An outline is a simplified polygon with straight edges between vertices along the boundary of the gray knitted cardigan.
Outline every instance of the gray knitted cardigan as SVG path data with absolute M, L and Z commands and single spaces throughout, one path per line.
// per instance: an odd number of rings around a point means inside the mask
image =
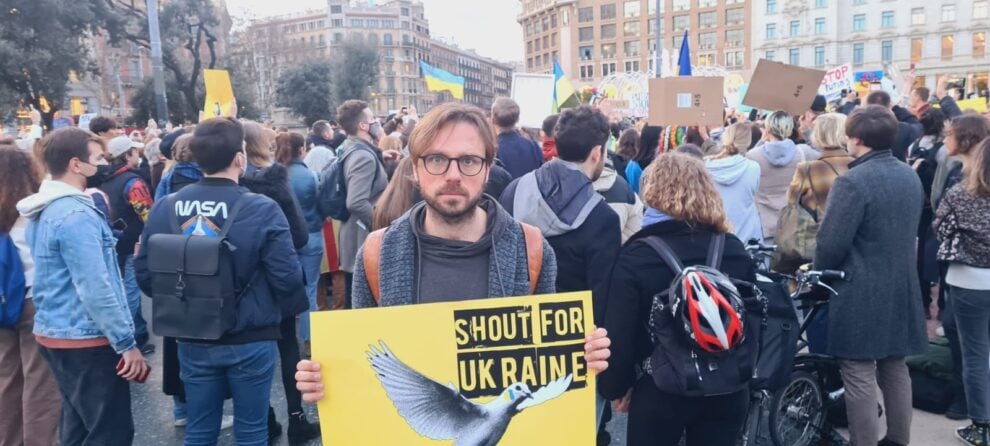
M 381 306 L 389 306 L 413 304 L 418 254 L 416 240 L 409 220 L 416 207 L 395 221 L 383 236 L 380 258 L 380 272 Z M 504 226 L 499 230 L 493 230 L 498 236 L 493 242 L 490 259 L 489 297 L 525 296 L 530 294 L 529 276 L 524 235 L 521 227 L 501 206 L 496 204 L 497 212 L 504 213 L 499 220 Z M 357 255 L 352 288 L 352 302 L 354 308 L 363 308 L 376 306 L 365 275 L 362 246 Z M 555 254 L 548 242 L 543 240 L 543 262 L 535 294 L 554 294 L 557 269 Z

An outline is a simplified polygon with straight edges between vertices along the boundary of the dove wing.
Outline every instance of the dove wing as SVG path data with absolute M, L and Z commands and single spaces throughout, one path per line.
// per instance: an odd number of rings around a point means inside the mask
M 558 397 L 567 391 L 572 381 L 572 375 L 568 375 L 552 382 L 534 392 L 531 396 L 518 406 L 518 410 L 522 410 L 534 406 L 538 405 Z
M 406 365 L 393 354 L 384 343 L 380 342 L 380 347 L 371 346 L 368 354 L 370 363 L 385 391 L 399 413 L 414 430 L 421 435 L 436 440 L 454 439 L 464 426 L 484 416 L 484 410 L 478 405 L 466 399 L 455 389 L 443 385 L 428 378 Z

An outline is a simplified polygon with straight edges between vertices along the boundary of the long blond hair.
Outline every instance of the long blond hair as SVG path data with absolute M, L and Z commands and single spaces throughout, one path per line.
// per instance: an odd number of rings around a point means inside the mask
M 644 181 L 643 199 L 651 207 L 674 219 L 691 225 L 710 226 L 720 232 L 731 232 L 731 227 L 726 215 L 722 199 L 712 179 L 701 160 L 679 153 L 665 153 L 654 160 Z

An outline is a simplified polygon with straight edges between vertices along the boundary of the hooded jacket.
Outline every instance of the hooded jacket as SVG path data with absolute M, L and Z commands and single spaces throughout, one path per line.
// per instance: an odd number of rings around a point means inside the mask
M 126 299 L 117 258 L 116 240 L 102 213 L 95 207 L 91 198 L 72 186 L 59 181 L 45 180 L 37 193 L 27 197 L 17 203 L 17 210 L 27 219 L 26 238 L 34 260 L 35 275 L 32 292 L 36 312 L 33 333 L 44 337 L 63 340 L 84 340 L 106 338 L 117 353 L 122 353 L 136 346 L 133 321 Z
M 274 200 L 282 211 L 288 222 L 294 247 L 298 250 L 302 248 L 308 243 L 309 233 L 300 205 L 289 185 L 288 172 L 284 166 L 277 164 L 272 165 L 262 169 L 250 165 L 240 181 L 241 185 L 253 192 L 264 195 Z
M 176 192 L 186 186 L 194 183 L 202 179 L 203 175 L 201 168 L 194 162 L 181 162 L 174 165 L 172 169 L 163 175 L 163 177 L 159 183 L 154 195 L 155 201 L 159 200 L 174 192 Z
M 519 221 L 538 227 L 556 254 L 558 270 L 555 289 L 560 292 L 592 290 L 597 321 L 604 308 L 603 293 L 609 267 L 614 263 L 621 245 L 621 227 L 619 218 L 600 194 L 596 193 L 591 181 L 578 165 L 558 159 L 514 181 L 506 190 L 501 199 L 502 206 Z
M 644 205 L 638 196 L 631 189 L 626 181 L 618 175 L 616 169 L 609 162 L 605 167 L 600 178 L 593 183 L 595 190 L 604 197 L 608 204 L 619 217 L 621 230 L 621 239 L 623 243 L 641 228 L 644 214 Z
M 764 239 L 776 238 L 778 217 L 781 210 L 786 204 L 786 194 L 795 172 L 798 163 L 818 159 L 821 154 L 807 147 L 798 147 L 792 140 L 786 139 L 782 141 L 771 141 L 746 153 L 746 158 L 758 162 L 760 169 L 760 175 L 759 188 L 756 199 L 762 226 Z
M 762 225 L 756 203 L 756 196 L 760 187 L 760 176 L 761 170 L 758 163 L 738 154 L 724 158 L 705 161 L 706 168 L 711 175 L 722 198 L 726 214 L 733 226 L 735 235 L 744 242 L 752 239 L 763 240 L 763 234 Z

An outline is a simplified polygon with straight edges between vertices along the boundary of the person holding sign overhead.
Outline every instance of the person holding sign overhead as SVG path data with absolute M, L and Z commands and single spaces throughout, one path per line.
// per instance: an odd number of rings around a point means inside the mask
M 352 292 L 354 308 L 403 305 L 554 293 L 557 270 L 556 258 L 552 249 L 535 228 L 517 222 L 492 198 L 483 194 L 496 151 L 496 143 L 489 123 L 480 109 L 467 104 L 447 103 L 436 107 L 418 123 L 409 140 L 410 155 L 414 165 L 413 178 L 424 199 L 387 228 L 371 233 L 357 255 Z M 320 363 L 304 360 L 297 365 L 297 386 L 306 401 L 315 402 L 324 397 Z M 585 360 L 589 369 L 600 372 L 607 368 L 610 342 L 604 329 L 598 329 L 585 338 Z

